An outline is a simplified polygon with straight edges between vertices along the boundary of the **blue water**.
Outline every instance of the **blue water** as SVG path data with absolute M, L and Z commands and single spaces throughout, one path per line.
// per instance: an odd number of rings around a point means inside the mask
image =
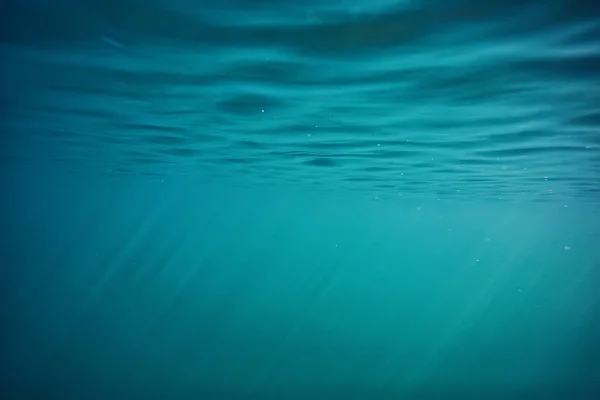
M 445 398 L 558 399 L 597 398 L 600 394 L 600 244 L 600 3 L 592 1 L 342 0 L 95 0 L 31 1 L 4 0 L 0 6 L 0 229 L 2 398 L 78 399 L 201 398 Z

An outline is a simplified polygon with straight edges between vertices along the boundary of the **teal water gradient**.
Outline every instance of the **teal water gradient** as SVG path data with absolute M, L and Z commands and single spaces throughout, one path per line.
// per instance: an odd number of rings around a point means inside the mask
M 252 190 L 199 184 L 185 178 L 102 178 L 49 176 L 37 171 L 38 179 L 19 185 L 17 213 L 7 217 L 10 236 L 3 244 L 4 282 L 8 282 L 8 345 L 9 377 L 14 385 L 57 397 L 118 398 L 159 398 L 194 395 L 204 398 L 369 398 L 411 394 L 419 398 L 485 396 L 489 398 L 517 398 L 553 394 L 557 398 L 592 398 L 598 375 L 598 239 L 597 210 L 580 204 L 485 203 L 441 201 L 408 202 L 375 200 L 287 188 Z
M 0 6 L 0 166 L 1 398 L 59 399 L 456 398 L 507 399 L 594 399 L 600 394 L 600 269 L 600 95 L 600 13 L 595 2 L 537 1 L 474 2 L 466 1 L 183 1 L 8 1 Z

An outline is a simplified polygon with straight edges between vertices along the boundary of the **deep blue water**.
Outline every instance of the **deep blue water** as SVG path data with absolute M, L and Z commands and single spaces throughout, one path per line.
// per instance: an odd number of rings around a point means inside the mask
M 345 398 L 595 398 L 600 392 L 600 244 L 600 3 L 592 1 L 232 0 L 30 0 L 4 0 L 0 5 L 0 263 L 2 283 L 2 398 Z

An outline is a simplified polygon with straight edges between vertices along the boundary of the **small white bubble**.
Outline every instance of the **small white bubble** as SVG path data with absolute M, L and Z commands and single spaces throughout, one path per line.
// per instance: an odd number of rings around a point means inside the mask
M 310 133 L 308 133 L 307 136 L 310 137 L 313 135 Z
M 567 251 L 571 250 L 571 247 L 569 246 L 564 246 L 564 250 Z
M 479 262 L 481 260 L 477 259 L 476 258 L 476 262 Z
M 264 109 L 260 111 L 263 113 L 266 111 Z
M 568 208 L 568 204 L 567 206 L 565 203 L 564 208 Z

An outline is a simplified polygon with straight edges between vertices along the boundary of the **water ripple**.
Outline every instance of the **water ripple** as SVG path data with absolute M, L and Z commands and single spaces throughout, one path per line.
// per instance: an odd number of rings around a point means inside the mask
M 419 195 L 495 199 L 523 197 L 537 201 L 569 196 L 597 202 L 600 185 L 600 87 L 600 8 L 596 1 L 535 1 L 473 2 L 465 0 L 441 1 L 306 1 L 302 3 L 274 1 L 206 0 L 196 7 L 183 0 L 169 2 L 128 0 L 122 1 L 3 2 L 0 47 L 3 59 L 0 104 L 3 129 L 13 137 L 0 153 L 5 162 L 53 160 L 78 171 L 95 170 L 110 174 L 191 174 L 243 184 L 281 183 L 304 184 L 329 190 L 353 189 L 377 196 Z

